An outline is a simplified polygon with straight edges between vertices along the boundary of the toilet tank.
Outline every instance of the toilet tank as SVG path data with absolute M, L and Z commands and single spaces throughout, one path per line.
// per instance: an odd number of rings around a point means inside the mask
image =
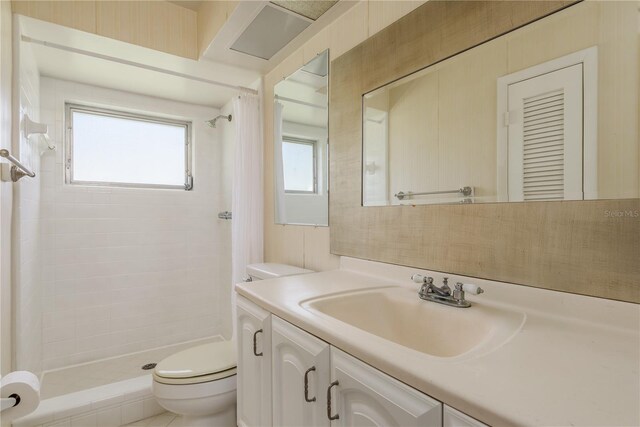
M 283 264 L 273 263 L 259 263 L 255 264 L 251 264 L 247 266 L 246 270 L 248 277 L 247 281 L 261 280 L 280 277 L 295 275 L 312 273 L 314 271 L 298 267 Z

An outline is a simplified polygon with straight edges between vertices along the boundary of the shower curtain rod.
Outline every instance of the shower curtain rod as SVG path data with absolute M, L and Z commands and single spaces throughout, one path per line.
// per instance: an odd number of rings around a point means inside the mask
M 273 97 L 277 100 L 281 100 L 286 102 L 290 102 L 310 107 L 320 109 L 326 110 L 328 108 L 325 106 L 319 105 L 311 103 L 298 100 L 291 98 L 276 95 Z
M 21 40 L 27 42 L 41 45 L 47 47 L 83 55 L 105 60 L 148 70 L 204 83 L 250 93 L 258 95 L 258 91 L 246 87 L 233 85 L 213 80 L 207 79 L 178 72 L 164 69 L 141 63 L 118 58 L 85 50 L 62 45 L 55 43 L 37 39 L 22 35 Z

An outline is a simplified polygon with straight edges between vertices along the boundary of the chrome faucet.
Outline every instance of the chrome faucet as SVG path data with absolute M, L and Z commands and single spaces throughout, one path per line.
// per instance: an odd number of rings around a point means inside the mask
M 472 284 L 465 284 L 458 282 L 452 291 L 448 284 L 448 277 L 443 278 L 443 285 L 439 287 L 434 284 L 434 279 L 420 274 L 414 274 L 411 278 L 414 282 L 422 284 L 418 293 L 419 297 L 424 300 L 431 301 L 454 307 L 463 308 L 471 307 L 471 303 L 465 299 L 465 291 L 476 295 L 484 292 L 482 288 Z

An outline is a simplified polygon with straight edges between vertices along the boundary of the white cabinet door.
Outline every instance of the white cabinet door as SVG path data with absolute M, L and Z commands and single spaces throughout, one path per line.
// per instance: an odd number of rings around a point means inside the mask
M 583 64 L 577 64 L 511 84 L 507 88 L 509 114 L 514 116 L 513 121 L 509 118 L 508 139 L 508 187 L 509 201 L 572 200 L 583 200 L 583 176 L 592 172 L 583 169 Z
M 443 412 L 443 427 L 488 427 L 487 425 L 464 414 L 448 406 L 444 405 Z
M 238 400 L 237 417 L 238 425 L 242 427 L 263 427 L 272 425 L 271 406 L 271 314 L 242 297 L 237 296 L 237 355 L 238 363 L 237 378 Z
M 442 425 L 442 404 L 393 378 L 369 366 L 349 355 L 332 347 L 331 352 L 331 383 L 327 397 L 331 400 L 328 408 L 331 412 L 332 426 L 377 426 L 382 427 L 403 426 L 438 427 Z
M 329 421 L 326 415 L 326 391 L 329 383 L 330 373 L 330 347 L 327 343 L 275 316 L 272 316 L 272 380 L 273 426 L 310 427 L 316 427 L 329 426 Z

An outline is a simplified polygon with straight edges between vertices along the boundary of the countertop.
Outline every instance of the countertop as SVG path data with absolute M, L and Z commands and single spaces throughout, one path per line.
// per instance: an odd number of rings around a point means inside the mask
M 435 272 L 344 258 L 340 270 L 237 284 L 236 292 L 266 310 L 405 383 L 485 423 L 496 426 L 511 425 L 558 426 L 562 425 L 597 426 L 640 426 L 640 305 L 539 289 L 530 287 L 450 275 L 450 282 L 461 281 L 476 283 L 484 288 L 485 294 L 466 298 L 476 305 L 486 304 L 524 313 L 525 319 L 520 328 L 505 342 L 494 350 L 469 357 L 441 358 L 418 352 L 383 339 L 337 320 L 318 315 L 302 307 L 301 302 L 324 296 L 381 287 L 398 286 L 417 290 L 418 286 L 407 279 L 416 272 L 433 276 L 439 284 L 443 274 Z

